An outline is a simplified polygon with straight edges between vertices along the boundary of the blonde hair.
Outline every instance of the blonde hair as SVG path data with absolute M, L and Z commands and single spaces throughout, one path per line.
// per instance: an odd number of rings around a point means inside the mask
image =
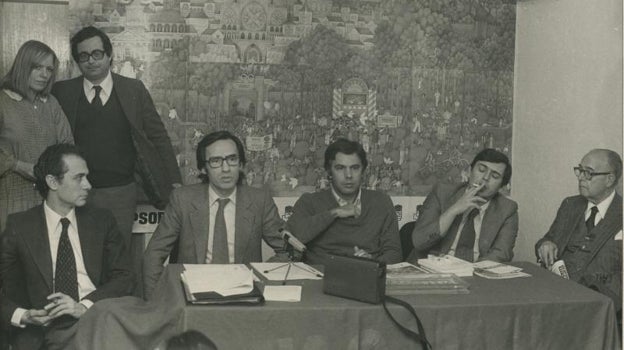
M 52 56 L 54 68 L 50 78 L 45 88 L 39 94 L 42 96 L 48 96 L 54 84 L 59 65 L 59 61 L 53 50 L 45 44 L 39 41 L 33 40 L 29 40 L 22 45 L 18 51 L 9 72 L 0 80 L 0 88 L 6 88 L 22 95 L 25 99 L 29 90 L 29 81 L 31 72 L 47 57 Z

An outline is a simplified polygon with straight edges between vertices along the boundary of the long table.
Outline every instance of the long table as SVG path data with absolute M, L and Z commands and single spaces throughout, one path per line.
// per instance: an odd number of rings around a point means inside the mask
M 145 302 L 129 297 L 98 302 L 81 319 L 76 340 L 79 349 L 152 349 L 169 336 L 188 329 L 201 330 L 222 349 L 414 349 L 421 348 L 398 330 L 391 322 L 381 305 L 374 305 L 322 294 L 322 281 L 295 281 L 303 286 L 301 303 L 268 302 L 261 306 L 203 306 L 186 304 L 179 279 L 183 266 L 171 265 L 166 268 L 153 299 Z M 415 308 L 424 325 L 427 335 L 434 349 L 516 349 L 621 349 L 613 301 L 605 296 L 548 272 L 531 263 L 516 263 L 533 277 L 504 280 L 489 280 L 479 277 L 465 277 L 470 286 L 470 294 L 414 295 L 400 297 Z M 395 317 L 412 328 L 417 329 L 408 312 L 397 306 L 388 306 Z

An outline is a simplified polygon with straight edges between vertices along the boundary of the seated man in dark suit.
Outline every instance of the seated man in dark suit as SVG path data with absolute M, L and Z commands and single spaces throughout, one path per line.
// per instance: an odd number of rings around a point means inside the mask
M 422 212 L 416 222 L 412 236 L 415 250 L 409 260 L 413 260 L 430 252 L 453 255 L 467 261 L 490 260 L 508 263 L 512 258 L 518 227 L 517 203 L 499 193 L 500 188 L 509 183 L 512 171 L 510 162 L 506 155 L 493 149 L 485 149 L 476 155 L 471 164 L 471 170 L 468 183 L 454 184 L 438 184 L 430 193 L 423 204 Z
M 37 189 L 45 199 L 44 203 L 29 210 L 9 216 L 6 229 L 1 238 L 0 255 L 0 274 L 3 286 L 0 317 L 3 327 L 11 329 L 13 349 L 64 349 L 73 336 L 76 322 L 92 304 L 102 299 L 131 294 L 133 286 L 133 275 L 128 269 L 130 256 L 111 212 L 101 209 L 84 207 L 91 185 L 87 179 L 88 171 L 85 161 L 73 145 L 59 144 L 46 148 L 34 168 Z
M 149 299 L 158 280 L 164 269 L 163 264 L 177 246 L 177 262 L 193 264 L 214 263 L 220 264 L 257 262 L 262 261 L 261 242 L 263 238 L 274 249 L 280 250 L 283 244 L 280 232 L 284 224 L 278 213 L 277 208 L 269 192 L 243 185 L 243 168 L 246 162 L 243 144 L 237 137 L 227 131 L 218 131 L 207 135 L 198 143 L 196 154 L 198 168 L 201 172 L 203 183 L 180 187 L 173 191 L 163 217 L 152 237 L 145 251 L 143 261 L 143 282 L 145 297 Z
M 295 204 L 293 212 L 287 224 L 297 238 L 307 245 L 308 249 L 305 261 L 311 264 L 324 264 L 328 254 L 334 255 L 367 257 L 390 264 L 401 262 L 402 257 L 396 212 L 389 196 L 381 192 L 361 188 L 363 175 L 367 165 L 366 153 L 361 144 L 345 139 L 339 139 L 328 146 L 324 156 L 324 166 L 331 184 L 330 189 L 314 193 L 304 193 Z
M 582 158 L 581 163 L 573 169 L 578 179 L 579 195 L 569 197 L 564 199 L 549 230 L 535 246 L 536 255 L 543 266 L 550 268 L 556 260 L 563 260 L 570 279 L 597 290 L 613 299 L 618 310 L 621 310 L 622 302 L 622 197 L 614 192 L 622 173 L 622 160 L 616 152 L 604 149 L 594 149 Z

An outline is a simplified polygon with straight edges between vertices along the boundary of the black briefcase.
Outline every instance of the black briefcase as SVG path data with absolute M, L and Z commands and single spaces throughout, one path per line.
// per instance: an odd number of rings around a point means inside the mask
M 323 289 L 324 293 L 369 303 L 378 304 L 384 300 L 386 279 L 386 266 L 384 262 L 380 262 L 372 259 L 357 257 L 350 257 L 330 255 L 326 260 L 323 282 Z

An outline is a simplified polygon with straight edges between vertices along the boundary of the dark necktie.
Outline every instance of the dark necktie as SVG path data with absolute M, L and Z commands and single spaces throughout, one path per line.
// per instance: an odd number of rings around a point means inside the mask
M 229 202 L 229 198 L 222 198 L 218 199 L 218 204 L 219 204 L 215 219 L 214 230 L 213 244 L 212 251 L 212 263 L 217 264 L 228 264 L 229 260 L 227 236 L 227 232 L 224 214 L 224 209 L 228 202 Z
M 474 221 L 475 216 L 479 213 L 479 209 L 475 209 L 477 208 L 471 210 L 467 216 L 466 220 L 462 229 L 455 252 L 455 256 L 466 261 L 473 262 L 474 258 L 474 246 L 476 235 L 474 228 Z
M 59 241 L 56 261 L 55 282 L 55 292 L 60 292 L 65 294 L 77 301 L 79 301 L 77 276 L 75 258 L 68 235 L 68 229 L 70 222 L 67 218 L 63 218 L 60 220 L 62 227 L 61 235 Z
M 100 97 L 100 93 L 103 87 L 95 85 L 97 86 L 93 86 L 93 88 L 95 91 L 95 96 L 93 100 L 92 101 L 92 105 L 95 107 L 102 107 L 102 101 Z
M 591 232 L 595 226 L 595 222 L 596 214 L 598 213 L 598 209 L 596 205 L 591 208 L 591 212 L 589 217 L 586 221 L 587 233 Z

